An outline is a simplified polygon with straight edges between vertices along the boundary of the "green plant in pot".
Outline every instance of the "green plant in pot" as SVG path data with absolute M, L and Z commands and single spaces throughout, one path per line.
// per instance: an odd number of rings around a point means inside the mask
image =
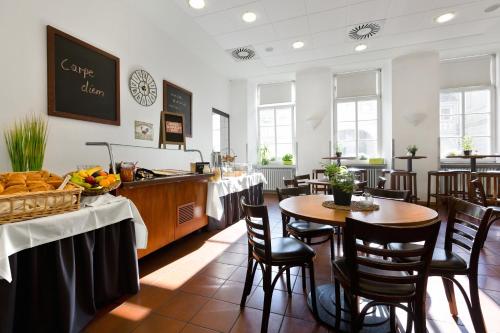
M 37 171 L 42 169 L 46 147 L 47 139 L 47 120 L 42 116 L 30 115 L 19 122 L 15 122 L 13 126 L 5 130 L 4 137 L 8 152 L 11 162 L 12 170 L 16 172 L 29 171 Z
M 270 154 L 269 148 L 265 145 L 261 145 L 258 150 L 258 154 L 259 162 L 261 165 L 268 165 L 270 160 L 269 159 L 269 152 Z
M 332 164 L 325 166 L 325 173 L 328 177 L 333 191 L 334 201 L 336 205 L 346 206 L 350 206 L 351 202 L 352 195 L 355 189 L 355 182 L 354 175 L 344 166 L 339 166 Z
M 341 157 L 342 155 L 342 148 L 341 144 L 337 143 L 335 146 L 335 153 L 336 157 Z
M 293 155 L 288 153 L 289 154 L 285 154 L 282 158 L 283 164 L 286 165 L 293 165 Z
M 461 145 L 463 150 L 464 155 L 466 155 L 466 156 L 470 155 L 473 149 L 474 149 L 473 142 L 472 138 L 469 136 L 464 136 L 462 139 Z
M 417 151 L 418 151 L 418 147 L 415 145 L 410 145 L 405 149 L 407 149 L 407 153 L 413 157 L 414 157 Z

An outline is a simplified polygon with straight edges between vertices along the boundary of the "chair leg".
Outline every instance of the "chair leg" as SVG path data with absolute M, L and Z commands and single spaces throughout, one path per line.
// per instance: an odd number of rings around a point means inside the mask
M 340 227 L 336 227 L 337 235 L 337 246 L 339 250 L 341 247 L 341 229 Z
M 290 297 L 292 295 L 291 280 L 290 269 L 288 269 L 290 268 L 286 269 L 286 278 L 287 290 Z
M 253 258 L 249 256 L 247 264 L 247 269 L 244 288 L 242 296 L 240 303 L 240 307 L 245 307 L 247 297 L 250 293 L 253 280 Z
M 417 298 L 415 302 L 414 311 L 414 319 L 415 333 L 426 333 L 426 318 L 425 299 L 425 295 L 420 296 L 422 297 L 417 296 Z
M 358 322 L 359 318 L 359 310 L 358 297 L 350 294 L 349 298 L 350 302 L 349 301 L 350 311 L 350 319 L 351 333 L 358 333 L 361 329 L 363 324 Z
M 407 320 L 406 329 L 405 333 L 411 333 L 412 331 L 412 320 L 414 311 L 414 307 L 412 302 L 409 302 L 408 305 L 408 311 L 412 313 L 407 313 Z
M 330 245 L 331 257 L 331 261 L 334 261 L 335 259 L 335 249 L 334 251 L 335 245 L 334 234 L 332 234 L 330 240 Z
M 335 286 L 335 316 L 336 320 L 335 325 L 336 332 L 340 330 L 340 326 L 342 319 L 341 305 L 340 288 L 340 284 L 337 279 L 334 280 Z
M 397 333 L 396 316 L 395 306 L 391 306 L 393 305 L 389 306 L 390 318 L 390 332 L 392 333 Z
M 304 264 L 302 267 L 302 287 L 305 294 L 307 289 L 306 282 L 306 269 Z
M 266 333 L 268 330 L 268 326 L 271 306 L 273 290 L 272 289 L 272 267 L 269 265 L 265 265 L 265 270 L 263 274 L 264 301 L 261 328 L 261 333 Z
M 318 314 L 316 298 L 316 289 L 315 284 L 314 269 L 314 265 L 312 259 L 308 264 L 309 269 L 310 281 L 311 305 L 312 304 L 313 312 L 316 316 Z
M 458 311 L 457 308 L 453 282 L 445 278 L 442 278 L 442 280 L 445 291 L 446 296 L 449 304 L 450 312 L 455 319 L 458 315 Z
M 473 276 L 469 276 L 469 288 L 471 304 L 472 307 L 470 315 L 473 323 L 474 328 L 477 333 L 486 333 L 486 328 L 484 320 L 480 303 L 479 294 L 478 288 L 477 275 Z

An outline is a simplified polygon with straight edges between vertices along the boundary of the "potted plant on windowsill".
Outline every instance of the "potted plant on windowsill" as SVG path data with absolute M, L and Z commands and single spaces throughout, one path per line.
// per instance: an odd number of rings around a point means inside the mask
M 468 157 L 471 153 L 473 149 L 473 142 L 471 137 L 469 136 L 464 136 L 462 139 L 462 143 L 461 143 L 464 155 Z
M 407 148 L 407 154 L 413 156 L 411 157 L 415 157 L 417 150 L 418 152 L 418 147 L 415 145 L 409 145 Z
M 258 162 L 262 165 L 264 166 L 269 164 L 269 150 L 267 146 L 265 145 L 261 145 L 258 150 Z
M 354 175 L 344 166 L 339 166 L 332 164 L 325 166 L 325 173 L 328 177 L 333 190 L 334 202 L 336 205 L 343 206 L 350 206 L 351 202 L 352 195 L 354 191 L 355 187 L 355 182 Z
M 342 155 L 342 148 L 340 144 L 338 142 L 335 146 L 335 153 L 336 157 L 341 157 Z
M 286 154 L 282 157 L 283 165 L 293 165 L 293 155 L 291 154 Z

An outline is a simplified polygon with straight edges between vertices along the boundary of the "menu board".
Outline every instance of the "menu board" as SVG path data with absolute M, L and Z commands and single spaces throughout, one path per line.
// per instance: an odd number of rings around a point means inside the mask
M 48 115 L 56 116 L 95 122 L 120 126 L 119 77 L 119 59 L 110 54 L 50 26 L 47 26 L 48 78 Z
M 182 114 L 184 119 L 184 132 L 186 137 L 192 137 L 192 93 L 189 91 L 165 80 L 163 82 L 163 109 L 166 111 L 171 113 Z
M 162 111 L 161 114 L 160 135 L 159 146 L 169 144 L 185 145 L 184 124 L 184 119 L 182 114 L 178 114 L 169 112 Z

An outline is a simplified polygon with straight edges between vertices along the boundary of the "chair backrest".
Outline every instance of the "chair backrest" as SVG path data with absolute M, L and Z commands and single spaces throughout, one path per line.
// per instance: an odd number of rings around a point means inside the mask
M 377 188 L 382 189 L 386 188 L 385 187 L 386 182 L 386 178 L 381 176 L 378 177 Z
M 477 178 L 481 179 L 483 186 L 486 198 L 495 201 L 500 197 L 500 172 L 496 171 L 487 171 L 483 172 L 477 172 Z
M 296 175 L 294 178 L 295 182 L 295 186 L 306 184 L 306 180 L 310 180 L 311 178 L 309 174 L 306 174 L 302 175 Z
M 389 199 L 391 199 L 401 201 L 410 202 L 410 191 L 406 190 L 394 190 L 375 188 L 365 188 L 365 192 L 369 193 L 370 194 L 374 197 Z
M 492 208 L 485 207 L 456 198 L 451 198 L 450 201 L 448 220 L 445 235 L 445 250 L 452 251 L 454 245 L 460 248 L 469 254 L 468 263 L 469 269 L 477 271 L 480 251 L 487 236 L 488 226 L 492 213 Z M 461 256 L 465 259 L 468 258 Z
M 248 242 L 248 252 L 261 257 L 261 255 L 256 253 L 264 253 L 264 260 L 267 262 L 271 262 L 271 235 L 267 207 L 264 205 L 250 205 L 246 203 L 246 198 L 241 196 L 240 202 L 244 213 L 247 230 Z
M 485 191 L 482 183 L 480 179 L 476 178 L 477 179 L 474 179 L 469 182 L 468 193 L 468 201 L 473 203 L 479 205 L 486 207 L 487 205 L 487 200 Z
M 354 293 L 362 296 L 359 289 L 360 279 L 383 283 L 389 283 L 395 285 L 406 285 L 415 284 L 417 292 L 421 294 L 425 293 L 428 271 L 436 241 L 438 236 L 440 225 L 439 221 L 432 222 L 421 226 L 401 227 L 378 225 L 359 221 L 347 217 L 344 229 L 344 254 L 346 262 L 349 263 L 349 275 Z M 401 243 L 412 243 L 421 242 L 414 249 L 408 250 L 385 249 L 375 245 L 384 245 L 392 242 Z M 394 276 L 394 271 L 405 272 L 413 272 L 413 274 Z M 384 289 L 375 292 L 380 296 L 384 294 Z M 366 268 L 375 268 L 369 272 Z
M 321 177 L 319 176 L 324 176 L 325 174 L 325 169 L 313 169 L 312 172 L 312 178 L 314 179 L 318 179 Z
M 348 171 L 352 173 L 353 174 L 355 179 L 361 181 L 368 181 L 368 173 L 366 169 L 352 168 L 348 168 Z
M 300 186 L 296 187 L 278 188 L 276 188 L 276 190 L 279 201 L 281 201 L 287 198 L 296 196 L 305 195 L 310 195 L 311 193 L 310 187 L 306 186 Z
M 293 187 L 297 186 L 296 181 L 295 179 L 286 179 L 284 176 L 283 178 L 284 186 L 287 187 Z

